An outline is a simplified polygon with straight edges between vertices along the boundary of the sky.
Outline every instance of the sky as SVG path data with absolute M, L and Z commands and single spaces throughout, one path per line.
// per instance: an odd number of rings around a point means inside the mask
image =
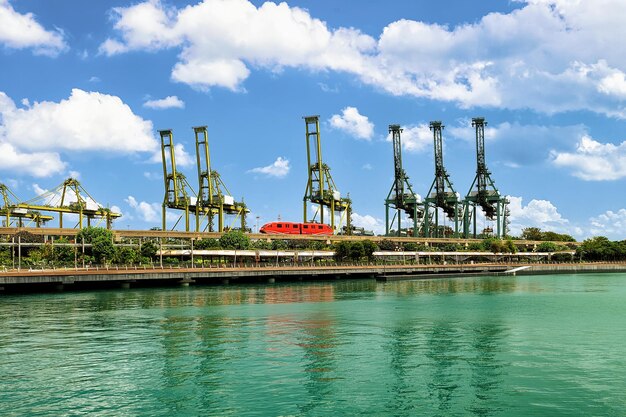
M 416 193 L 425 196 L 434 178 L 433 140 L 427 124 L 435 119 L 443 121 L 444 163 L 457 192 L 466 195 L 477 170 L 472 117 L 486 118 L 486 162 L 501 193 L 510 197 L 512 235 L 529 226 L 572 235 L 578 240 L 600 235 L 617 240 L 626 239 L 626 56 L 618 45 L 626 36 L 626 2 L 622 0 L 440 0 L 389 0 L 385 2 L 297 0 L 286 3 L 240 0 L 168 1 L 0 0 L 0 178 L 22 201 L 31 200 L 70 177 L 77 178 L 98 204 L 122 212 L 114 228 L 146 229 L 159 226 L 164 189 L 158 129 L 173 129 L 178 169 L 197 187 L 193 126 L 208 125 L 212 168 L 219 172 L 232 195 L 250 208 L 248 223 L 254 228 L 275 219 L 301 221 L 307 175 L 304 115 L 320 115 L 322 153 L 340 193 L 353 199 L 353 223 L 380 233 L 384 231 L 384 201 L 393 182 L 393 153 L 387 126 L 401 124 L 404 168 Z M 171 212 L 167 219 L 172 227 L 179 214 Z

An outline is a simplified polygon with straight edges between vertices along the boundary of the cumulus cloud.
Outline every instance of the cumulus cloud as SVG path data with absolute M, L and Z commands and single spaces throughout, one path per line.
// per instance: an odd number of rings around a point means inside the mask
M 15 11 L 8 0 L 0 0 L 0 45 L 14 49 L 21 49 L 32 48 L 34 53 L 39 55 L 56 56 L 68 48 L 63 38 L 63 34 L 59 30 L 53 31 L 49 31 L 45 29 L 36 21 L 35 16 L 31 13 L 21 14 Z
M 620 209 L 616 212 L 610 210 L 596 217 L 592 217 L 590 220 L 590 231 L 592 235 L 599 235 L 611 237 L 612 236 L 616 239 L 623 239 L 626 232 L 626 209 Z
M 185 103 L 176 96 L 167 96 L 166 98 L 153 100 L 149 100 L 144 102 L 143 106 L 148 108 L 157 109 L 180 108 L 185 108 Z
M 553 162 L 556 166 L 568 168 L 573 171 L 573 175 L 587 181 L 615 180 L 626 177 L 626 141 L 616 145 L 610 143 L 604 144 L 597 141 L 586 135 L 579 140 L 575 152 L 552 152 Z
M 336 114 L 331 117 L 329 121 L 331 126 L 336 129 L 341 130 L 359 139 L 363 139 L 368 141 L 371 140 L 374 134 L 374 124 L 369 121 L 368 117 L 360 114 L 357 108 L 348 106 L 342 110 L 342 114 L 340 115 Z
M 532 199 L 525 207 L 523 204 L 522 197 L 508 196 L 510 214 L 509 218 L 510 222 L 510 231 L 512 235 L 520 235 L 523 228 L 530 227 L 538 227 L 545 230 L 549 230 L 559 232 L 567 232 L 566 225 L 570 222 L 563 217 L 558 211 L 556 206 L 549 201 Z
M 157 222 L 161 221 L 161 215 L 162 205 L 157 203 L 148 203 L 144 201 L 138 202 L 134 196 L 128 196 L 124 201 L 130 206 L 143 222 Z
M 267 166 L 254 168 L 248 171 L 248 172 L 266 175 L 269 177 L 282 178 L 286 177 L 290 170 L 289 160 L 285 159 L 279 156 L 273 163 Z
M 626 92 L 626 58 L 612 40 L 626 38 L 626 28 L 621 21 L 626 12 L 626 4 L 621 0 L 598 0 L 593 2 L 553 0 L 526 0 L 510 13 L 490 13 L 474 23 L 449 27 L 404 19 L 393 22 L 386 26 L 376 39 L 354 28 L 332 28 L 305 10 L 282 3 L 267 2 L 257 7 L 247 0 L 205 0 L 196 5 L 179 8 L 167 6 L 157 0 L 150 0 L 132 6 L 115 8 L 113 21 L 117 36 L 106 40 L 100 47 L 102 53 L 112 55 L 138 50 L 153 51 L 174 48 L 180 51 L 177 62 L 173 64 L 171 79 L 202 89 L 218 86 L 240 92 L 252 69 L 277 71 L 284 67 L 304 68 L 315 71 L 333 71 L 354 74 L 363 82 L 394 95 L 405 95 L 454 102 L 462 107 L 487 106 L 521 109 L 529 108 L 548 113 L 582 109 L 626 118 L 626 108 L 623 102 Z M 612 13 L 597 13 L 608 9 Z
M 412 153 L 420 153 L 431 149 L 433 142 L 433 136 L 428 124 L 420 124 L 416 126 L 402 126 L 401 140 L 402 148 L 406 151 Z M 392 142 L 392 137 L 390 133 L 387 137 L 387 142 Z
M 377 235 L 381 235 L 385 233 L 385 225 L 382 219 L 376 218 L 370 215 L 360 215 L 357 213 L 352 213 L 352 224 L 357 227 L 362 227 L 366 230 L 371 230 Z
M 56 102 L 47 101 L 30 103 L 28 99 L 22 100 L 23 108 L 17 107 L 14 101 L 4 93 L 0 93 L 0 168 L 40 177 L 62 172 L 66 167 L 59 154 L 64 151 L 103 151 L 113 153 L 129 154 L 139 152 L 153 151 L 157 149 L 157 143 L 152 134 L 152 123 L 139 117 L 118 97 L 105 94 L 74 89 L 69 98 Z
M 191 166 L 197 163 L 196 159 L 189 154 L 186 150 L 183 144 L 177 142 L 174 146 L 174 152 L 176 164 L 177 166 L 186 167 Z M 148 162 L 158 163 L 162 163 L 162 154 L 160 150 L 154 152 Z

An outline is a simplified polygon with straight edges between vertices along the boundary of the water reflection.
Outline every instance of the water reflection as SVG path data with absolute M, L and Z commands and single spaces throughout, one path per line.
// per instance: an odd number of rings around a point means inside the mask
M 469 409 L 475 416 L 489 416 L 502 410 L 502 404 L 497 400 L 501 393 L 503 382 L 503 370 L 505 363 L 498 357 L 504 344 L 505 328 L 502 324 L 486 318 L 486 322 L 475 325 L 471 330 L 473 339 L 471 345 L 473 354 L 469 361 L 471 373 L 470 385 L 474 391 L 474 398 Z

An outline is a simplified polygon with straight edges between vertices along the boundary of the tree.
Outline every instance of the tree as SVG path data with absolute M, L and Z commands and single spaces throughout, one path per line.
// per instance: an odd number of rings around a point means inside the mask
M 242 232 L 238 230 L 232 230 L 220 236 L 219 242 L 220 246 L 224 249 L 244 250 L 249 248 L 250 244 L 249 238 Z
M 287 241 L 285 240 L 276 240 L 272 241 L 272 250 L 285 250 L 289 248 L 289 245 Z
M 364 257 L 365 253 L 364 246 L 362 242 L 358 241 L 353 241 L 355 242 L 351 242 L 350 246 L 349 255 L 351 260 L 357 261 Z
M 361 243 L 363 244 L 364 254 L 366 258 L 370 261 L 374 259 L 373 253 L 378 250 L 378 246 L 373 242 L 370 240 L 365 240 Z
M 334 257 L 336 261 L 342 261 L 349 257 L 350 255 L 350 242 L 346 241 L 339 241 L 341 242 L 337 242 L 334 246 Z
M 147 241 L 149 242 L 145 242 L 141 245 L 141 249 L 140 253 L 142 257 L 152 259 L 156 257 L 157 251 L 157 247 L 155 243 L 151 241 Z
M 531 240 L 538 241 L 542 240 L 543 236 L 543 233 L 540 228 L 534 227 L 528 227 L 523 229 L 522 228 L 521 239 L 524 240 Z
M 198 240 L 194 242 L 194 248 L 199 250 L 214 249 L 219 249 L 220 247 L 220 243 L 217 239 L 211 238 L 204 238 Z
M 114 259 L 115 263 L 124 264 L 132 264 L 138 261 L 140 255 L 139 251 L 134 248 L 125 246 L 119 246 L 115 248 Z
M 115 253 L 115 248 L 113 244 L 113 234 L 109 229 L 94 227 L 86 227 L 88 228 L 81 229 L 77 235 L 77 242 L 83 242 L 86 244 L 91 244 L 91 249 L 86 251 L 88 255 L 91 254 L 97 263 L 101 263 L 112 260 Z
M 536 251 L 539 252 L 556 252 L 558 249 L 557 245 L 553 242 L 547 241 L 548 242 L 543 242 L 537 246 Z

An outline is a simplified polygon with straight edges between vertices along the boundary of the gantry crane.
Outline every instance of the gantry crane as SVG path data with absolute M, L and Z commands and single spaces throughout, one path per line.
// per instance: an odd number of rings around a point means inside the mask
M 106 228 L 111 229 L 113 220 L 122 216 L 121 214 L 113 212 L 108 208 L 100 206 L 97 202 L 82 186 L 79 181 L 73 178 L 68 178 L 60 185 L 28 201 L 12 206 L 14 213 L 16 209 L 30 210 L 59 213 L 59 227 L 63 229 L 63 214 L 74 214 L 78 215 L 78 222 L 77 226 L 82 229 L 84 226 L 84 218 L 87 218 L 87 226 L 92 226 L 92 219 L 97 218 L 106 221 Z
M 211 169 L 209 148 L 207 126 L 194 127 L 196 149 L 198 176 L 199 189 L 198 189 L 196 217 L 196 231 L 200 231 L 201 216 L 204 212 L 208 217 L 208 227 L 209 231 L 213 231 L 214 214 L 218 214 L 218 232 L 224 232 L 224 214 L 234 215 L 241 220 L 241 231 L 246 231 L 246 216 L 249 211 L 244 202 L 236 202 L 225 185 L 217 171 Z
M 455 190 L 443 163 L 443 152 L 442 131 L 444 127 L 441 121 L 430 121 L 430 130 L 433 131 L 434 145 L 435 173 L 435 178 L 431 186 L 425 199 L 425 210 L 423 231 L 423 235 L 427 237 L 446 237 L 440 227 L 439 220 L 439 208 L 442 209 L 446 217 L 454 223 L 453 233 L 456 238 L 459 234 L 459 224 L 462 220 L 462 208 L 459 194 Z M 434 219 L 434 230 L 431 226 L 431 207 L 433 210 L 432 216 Z
M 190 213 L 196 214 L 197 207 L 196 204 L 197 198 L 192 188 L 183 174 L 177 171 L 176 165 L 173 133 L 171 129 L 159 130 L 161 141 L 161 149 L 164 177 L 165 193 L 162 208 L 162 230 L 167 230 L 167 224 L 166 217 L 168 208 L 183 211 L 183 215 L 185 222 L 185 231 L 190 231 L 189 225 Z M 208 214 L 208 209 L 202 211 Z M 173 228 L 178 224 L 179 218 Z
M 20 200 L 6 185 L 0 183 L 0 194 L 2 198 L 3 205 L 0 209 L 0 216 L 4 218 L 3 223 L 4 227 L 8 227 L 12 226 L 12 218 L 17 219 L 17 227 L 23 227 L 34 223 L 36 227 L 40 227 L 47 222 L 53 219 L 53 216 L 44 215 L 39 212 L 16 207 Z M 28 219 L 28 223 L 24 223 L 24 219 Z
M 398 124 L 389 125 L 389 132 L 392 136 L 394 163 L 394 182 L 385 201 L 385 208 L 386 212 L 385 221 L 385 234 L 388 236 L 392 234 L 400 236 L 401 228 L 401 217 L 403 212 L 407 214 L 412 223 L 412 235 L 415 237 L 419 236 L 420 229 L 424 214 L 423 205 L 419 196 L 414 192 L 410 183 L 409 178 L 403 168 L 401 150 L 401 133 L 403 130 Z M 390 221 L 390 210 L 395 212 Z M 394 222 L 396 226 L 395 233 L 393 230 Z
M 322 160 L 321 145 L 319 123 L 319 116 L 304 116 L 306 127 L 307 163 L 308 176 L 304 199 L 304 222 L 307 222 L 308 214 L 308 203 L 318 205 L 318 209 L 312 220 L 316 222 L 316 217 L 319 212 L 320 217 L 319 221 L 324 224 L 324 208 L 328 208 L 330 216 L 330 226 L 336 232 L 341 229 L 341 224 L 345 221 L 345 226 L 346 234 L 351 234 L 352 230 L 351 217 L 351 200 L 346 197 L 342 198 L 340 193 L 337 189 L 330 173 L 330 169 Z M 335 226 L 335 217 L 336 213 L 340 213 L 340 219 L 338 227 Z
M 507 232 L 506 230 L 508 209 L 507 210 L 508 201 L 505 196 L 501 195 L 496 187 L 494 182 L 491 177 L 491 174 L 486 165 L 484 139 L 484 128 L 487 123 L 483 117 L 472 118 L 472 125 L 475 129 L 476 137 L 476 144 L 477 166 L 476 175 L 464 200 L 464 237 L 477 237 L 477 210 L 479 206 L 486 218 L 496 222 L 496 237 L 500 238 L 505 236 Z

